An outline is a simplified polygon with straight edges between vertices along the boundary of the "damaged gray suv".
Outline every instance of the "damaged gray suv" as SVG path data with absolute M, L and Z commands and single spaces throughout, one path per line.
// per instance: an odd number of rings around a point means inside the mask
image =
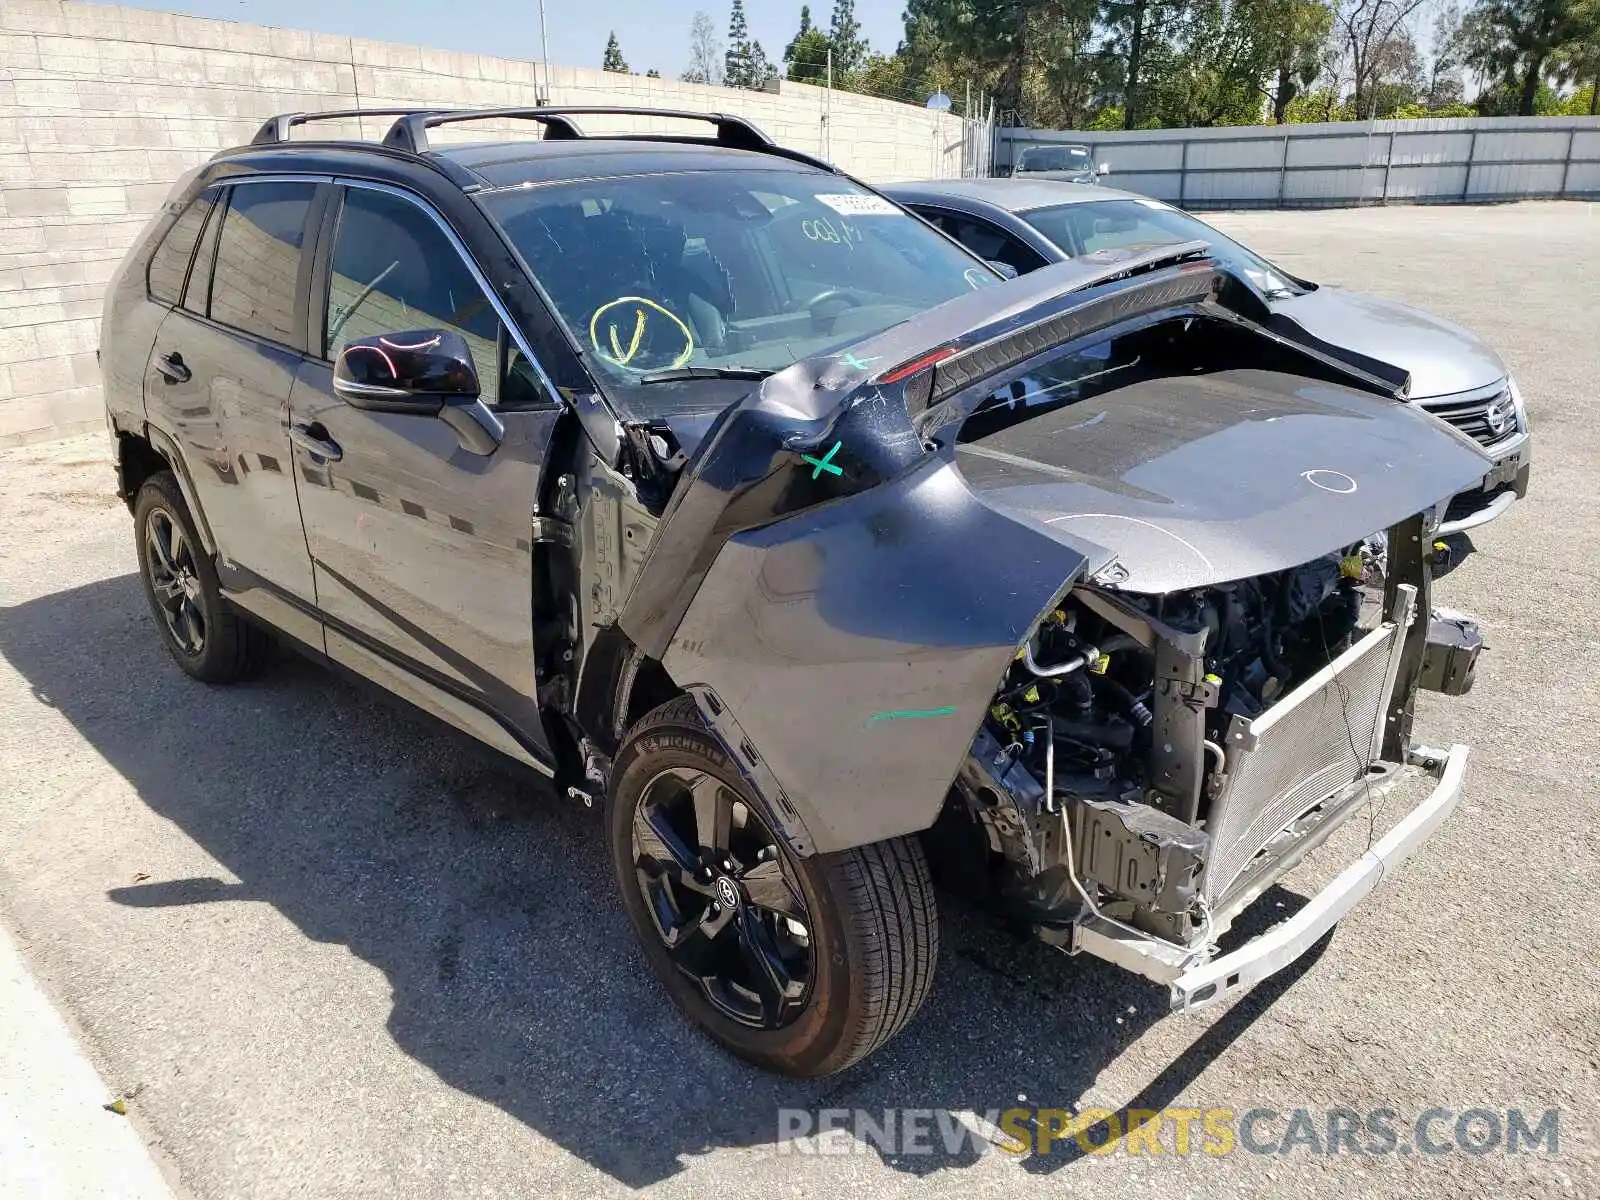
M 1467 749 L 1421 745 L 1410 728 L 1417 689 L 1466 690 L 1480 644 L 1470 620 L 1429 618 L 1432 541 L 1449 498 L 1486 474 L 1489 457 L 1461 432 L 1406 402 L 1406 372 L 1329 346 L 1273 315 L 1254 283 L 1195 243 L 1048 267 L 1013 281 L 867 187 L 729 117 L 663 113 L 707 132 L 586 136 L 582 108 L 398 112 L 382 144 L 289 136 L 346 114 L 286 114 L 182 181 L 108 292 L 102 347 L 108 413 L 154 626 L 182 670 L 212 684 L 245 678 L 267 662 L 268 633 L 370 679 L 600 806 L 618 890 L 649 966 L 688 1016 L 734 1053 L 791 1075 L 820 1076 L 855 1064 L 910 1022 L 931 987 L 939 937 L 928 853 L 960 857 L 968 885 L 1066 953 L 1099 956 L 1165 985 L 1180 1011 L 1233 997 L 1302 954 L 1447 818 L 1461 790 Z M 1342 823 L 1410 776 L 1425 784 L 1403 817 L 1286 922 L 1224 954 L 1217 939 L 1268 888 Z M 535 122 L 544 140 L 439 146 L 446 128 L 486 118 Z

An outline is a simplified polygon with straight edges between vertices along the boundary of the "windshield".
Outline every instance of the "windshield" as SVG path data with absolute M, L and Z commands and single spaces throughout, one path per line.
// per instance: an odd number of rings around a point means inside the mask
M 1023 151 L 1015 168 L 1016 173 L 1051 171 L 1088 171 L 1092 165 L 1092 154 L 1087 146 L 1076 145 L 1070 146 L 1034 147 Z
M 1213 256 L 1244 276 L 1269 298 L 1303 294 L 1304 288 L 1248 249 L 1195 218 L 1159 202 L 1146 199 L 1121 199 L 1072 204 L 1018 214 L 1070 257 L 1103 251 L 1125 250 L 1131 253 L 1199 239 L 1211 244 Z
M 834 176 L 809 171 L 727 170 L 608 178 L 489 192 L 482 202 L 524 257 L 595 371 L 614 383 L 645 385 L 662 378 L 697 373 L 767 373 L 868 336 L 999 278 L 990 268 L 884 198 Z

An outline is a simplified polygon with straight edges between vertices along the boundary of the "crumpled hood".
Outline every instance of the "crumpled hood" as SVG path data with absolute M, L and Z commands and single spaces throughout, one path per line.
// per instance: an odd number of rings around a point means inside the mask
M 1091 574 L 1116 561 L 1108 580 L 1123 590 L 1156 594 L 1283 570 L 1345 546 L 1444 500 L 1481 477 L 1490 460 L 1473 442 L 1408 404 L 1301 377 L 1244 368 L 1208 374 L 1151 380 L 1025 419 L 957 449 L 957 468 L 983 502 L 1055 535 L 1085 554 Z
M 1163 249 L 1129 261 L 1063 263 L 947 303 L 844 349 L 774 374 L 706 425 L 671 494 L 616 623 L 641 653 L 662 662 L 760 793 L 796 853 L 829 852 L 917 832 L 932 825 L 1022 638 L 1086 572 L 1124 572 L 1120 587 L 1152 591 L 1211 583 L 1298 564 L 1412 516 L 1483 476 L 1489 461 L 1468 438 L 1384 390 L 1386 381 L 1307 350 L 1323 368 L 1293 377 L 1249 366 L 1274 345 L 1267 333 L 1247 334 L 1234 369 L 1163 374 L 1025 417 L 969 444 L 955 435 L 995 374 L 1050 351 L 1084 350 L 1104 329 L 1165 314 L 1256 325 L 1271 314 L 1246 299 L 1197 245 Z M 1320 379 L 1349 378 L 1362 392 Z
M 1325 285 L 1302 295 L 1274 299 L 1268 302 L 1273 314 L 1290 318 L 1316 338 L 1402 369 L 1412 375 L 1411 399 L 1422 399 L 1465 391 L 1493 384 L 1506 376 L 1505 365 L 1490 347 L 1462 327 L 1408 305 Z

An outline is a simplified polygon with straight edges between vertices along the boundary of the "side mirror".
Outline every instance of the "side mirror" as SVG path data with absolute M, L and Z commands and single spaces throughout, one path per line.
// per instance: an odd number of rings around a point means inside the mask
M 340 349 L 334 365 L 333 392 L 358 410 L 437 417 L 453 428 L 463 448 L 480 455 L 491 455 L 503 439 L 504 426 L 480 400 L 481 386 L 469 348 L 462 335 L 448 330 L 430 329 L 391 333 L 348 341 Z
M 1016 279 L 1019 274 L 1018 270 L 1010 264 L 998 260 L 986 259 L 986 264 L 1007 280 Z
M 437 415 L 445 403 L 476 400 L 481 390 L 473 360 L 464 339 L 457 333 L 434 329 L 391 333 L 348 341 L 341 347 L 334 365 L 334 392 L 353 407 L 369 410 L 420 415 Z
M 1098 164 L 1097 173 L 1100 176 L 1105 176 L 1111 174 L 1111 167 L 1109 163 L 1102 162 Z

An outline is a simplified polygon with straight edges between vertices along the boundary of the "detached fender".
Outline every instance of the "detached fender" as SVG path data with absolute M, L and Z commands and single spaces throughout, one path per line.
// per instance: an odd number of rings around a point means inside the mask
M 718 728 L 737 730 L 742 745 L 729 747 L 756 784 L 765 783 L 776 816 L 798 824 L 802 852 L 831 852 L 925 829 L 934 822 L 1016 648 L 1083 569 L 1086 557 L 1045 530 L 1024 525 L 984 505 L 945 456 L 939 456 L 886 484 L 733 536 L 722 545 L 666 649 L 664 664 L 675 681 L 697 695 Z

